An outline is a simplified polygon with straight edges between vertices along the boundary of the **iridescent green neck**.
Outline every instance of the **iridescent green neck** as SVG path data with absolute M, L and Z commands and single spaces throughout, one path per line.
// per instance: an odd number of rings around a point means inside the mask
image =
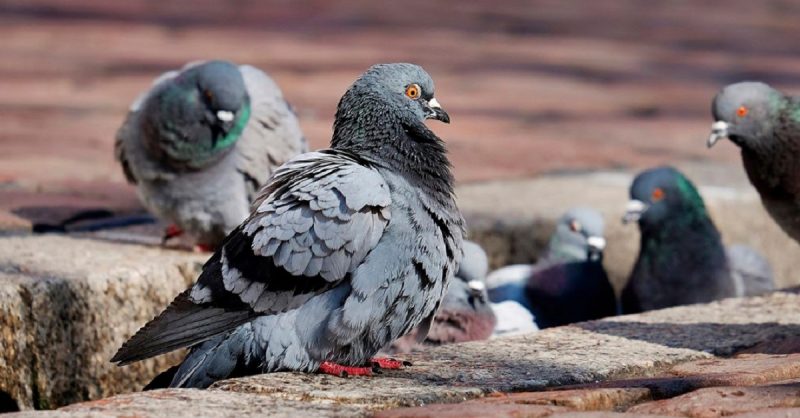
M 236 142 L 241 135 L 249 120 L 251 112 L 251 108 L 249 103 L 245 103 L 239 112 L 239 116 L 234 125 L 224 137 L 216 141 L 212 149 L 216 151 L 228 148 Z

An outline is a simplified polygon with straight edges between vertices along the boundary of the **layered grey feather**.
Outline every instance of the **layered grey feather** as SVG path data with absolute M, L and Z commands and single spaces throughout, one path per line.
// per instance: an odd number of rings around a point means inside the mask
M 748 246 L 739 244 L 726 247 L 726 253 L 728 258 L 731 275 L 736 292 L 736 296 L 754 296 L 764 294 L 774 290 L 774 275 L 770 264 L 760 253 Z

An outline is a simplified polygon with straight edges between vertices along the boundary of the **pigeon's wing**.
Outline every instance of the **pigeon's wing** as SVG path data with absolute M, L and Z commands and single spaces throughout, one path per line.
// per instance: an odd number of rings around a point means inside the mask
M 251 116 L 236 147 L 239 158 L 237 168 L 244 177 L 248 188 L 248 194 L 251 201 L 276 168 L 295 156 L 308 151 L 307 142 L 301 131 L 297 118 L 274 81 L 265 73 L 251 66 L 244 65 L 239 67 L 250 98 Z
M 760 254 L 755 250 L 745 245 L 734 245 L 727 248 L 727 255 L 729 262 L 731 272 L 731 276 L 736 290 L 736 296 L 753 296 L 763 294 L 774 290 L 774 278 L 772 269 L 768 261 Z
M 256 208 L 249 218 L 228 236 L 222 246 L 206 264 L 196 284 L 177 298 L 164 312 L 146 325 L 122 347 L 112 360 L 125 364 L 198 343 L 230 330 L 259 316 L 283 312 L 296 308 L 315 296 L 346 280 L 352 272 L 378 243 L 390 218 L 390 192 L 382 176 L 353 155 L 329 150 L 301 155 L 277 170 L 257 201 Z
M 130 149 L 138 134 L 138 115 L 144 103 L 155 89 L 163 83 L 170 81 L 180 73 L 177 71 L 168 71 L 157 77 L 152 83 L 149 89 L 139 94 L 129 107 L 129 111 L 122 125 L 118 130 L 116 134 L 114 147 L 115 157 L 120 163 L 123 169 L 125 176 L 129 183 L 134 184 L 138 182 L 133 170 L 131 170 Z M 184 69 L 190 66 L 195 64 L 187 64 Z

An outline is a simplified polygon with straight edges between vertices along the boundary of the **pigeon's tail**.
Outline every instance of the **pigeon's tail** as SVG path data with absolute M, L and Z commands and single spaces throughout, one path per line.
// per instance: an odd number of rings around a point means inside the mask
M 111 361 L 124 365 L 165 353 L 181 348 L 197 344 L 234 328 L 251 320 L 255 316 L 251 311 L 243 310 L 228 310 L 205 305 L 199 305 L 192 302 L 189 297 L 189 289 L 178 296 L 164 312 L 143 327 L 120 348 Z
M 252 374 L 254 369 L 247 361 L 253 357 L 245 354 L 245 350 L 253 344 L 254 337 L 252 329 L 248 324 L 238 328 L 230 334 L 221 335 L 195 346 L 180 365 L 174 368 L 174 372 L 164 377 L 158 384 L 166 384 L 162 387 L 205 389 L 215 382 L 223 379 L 242 376 L 248 373 Z M 158 376 L 151 384 L 152 385 L 162 376 Z M 164 373 L 169 373 L 171 369 Z M 166 380 L 168 376 L 170 380 Z
M 736 291 L 736 296 L 753 296 L 763 294 L 774 290 L 774 276 L 770 264 L 763 256 L 753 249 L 745 245 L 733 245 L 727 249 L 727 254 L 731 271 L 731 275 Z

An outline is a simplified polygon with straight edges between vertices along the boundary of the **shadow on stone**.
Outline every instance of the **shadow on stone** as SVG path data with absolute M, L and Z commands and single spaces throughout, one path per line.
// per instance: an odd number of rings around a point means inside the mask
M 762 341 L 780 339 L 800 335 L 800 325 L 794 324 L 782 324 L 775 322 L 740 324 L 708 323 L 677 323 L 643 322 L 620 320 L 606 320 L 574 324 L 575 326 L 588 331 L 652 343 L 674 348 L 682 348 L 706 352 L 718 356 L 729 356 L 741 350 L 757 348 Z M 753 353 L 769 353 L 769 344 L 759 351 L 747 351 Z
M 12 412 L 21 411 L 15 399 L 11 395 L 6 392 L 0 391 L 0 413 Z

